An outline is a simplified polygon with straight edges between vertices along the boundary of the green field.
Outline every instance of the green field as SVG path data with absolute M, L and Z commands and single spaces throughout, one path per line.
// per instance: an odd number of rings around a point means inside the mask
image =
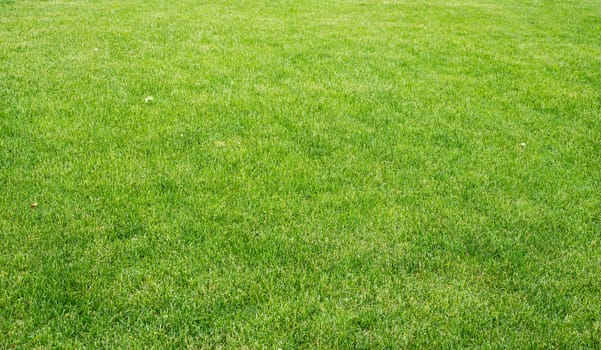
M 348 0 L 165 1 L 153 0 L 0 0 L 0 348 L 246 348 L 250 349 L 467 348 L 601 348 L 601 0 Z

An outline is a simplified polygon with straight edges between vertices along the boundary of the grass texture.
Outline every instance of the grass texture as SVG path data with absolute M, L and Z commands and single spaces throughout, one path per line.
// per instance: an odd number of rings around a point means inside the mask
M 601 2 L 594 0 L 438 0 L 158 1 L 76 0 L 64 1 L 0 0 L 0 348 L 341 348 L 601 348 Z

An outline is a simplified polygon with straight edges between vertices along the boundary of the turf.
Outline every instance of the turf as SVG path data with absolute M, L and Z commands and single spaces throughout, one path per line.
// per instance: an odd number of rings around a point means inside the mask
M 601 348 L 601 2 L 594 0 L 277 1 L 0 0 L 0 348 L 477 348 Z

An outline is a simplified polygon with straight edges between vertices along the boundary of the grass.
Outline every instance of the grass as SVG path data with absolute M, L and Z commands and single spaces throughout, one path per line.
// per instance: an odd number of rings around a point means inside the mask
M 0 348 L 102 348 L 601 348 L 601 2 L 593 0 L 353 1 L 157 1 L 58 1 L 0 0 Z

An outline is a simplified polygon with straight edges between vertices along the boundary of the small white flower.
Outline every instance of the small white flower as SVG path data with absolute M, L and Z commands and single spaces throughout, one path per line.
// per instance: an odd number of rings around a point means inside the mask
M 154 100 L 154 97 L 152 96 L 147 96 L 145 99 L 145 103 L 148 103 Z
M 92 50 L 96 52 L 100 50 L 98 48 L 94 48 L 94 49 Z
M 521 147 L 525 147 L 526 145 L 526 143 L 521 143 L 519 144 Z

